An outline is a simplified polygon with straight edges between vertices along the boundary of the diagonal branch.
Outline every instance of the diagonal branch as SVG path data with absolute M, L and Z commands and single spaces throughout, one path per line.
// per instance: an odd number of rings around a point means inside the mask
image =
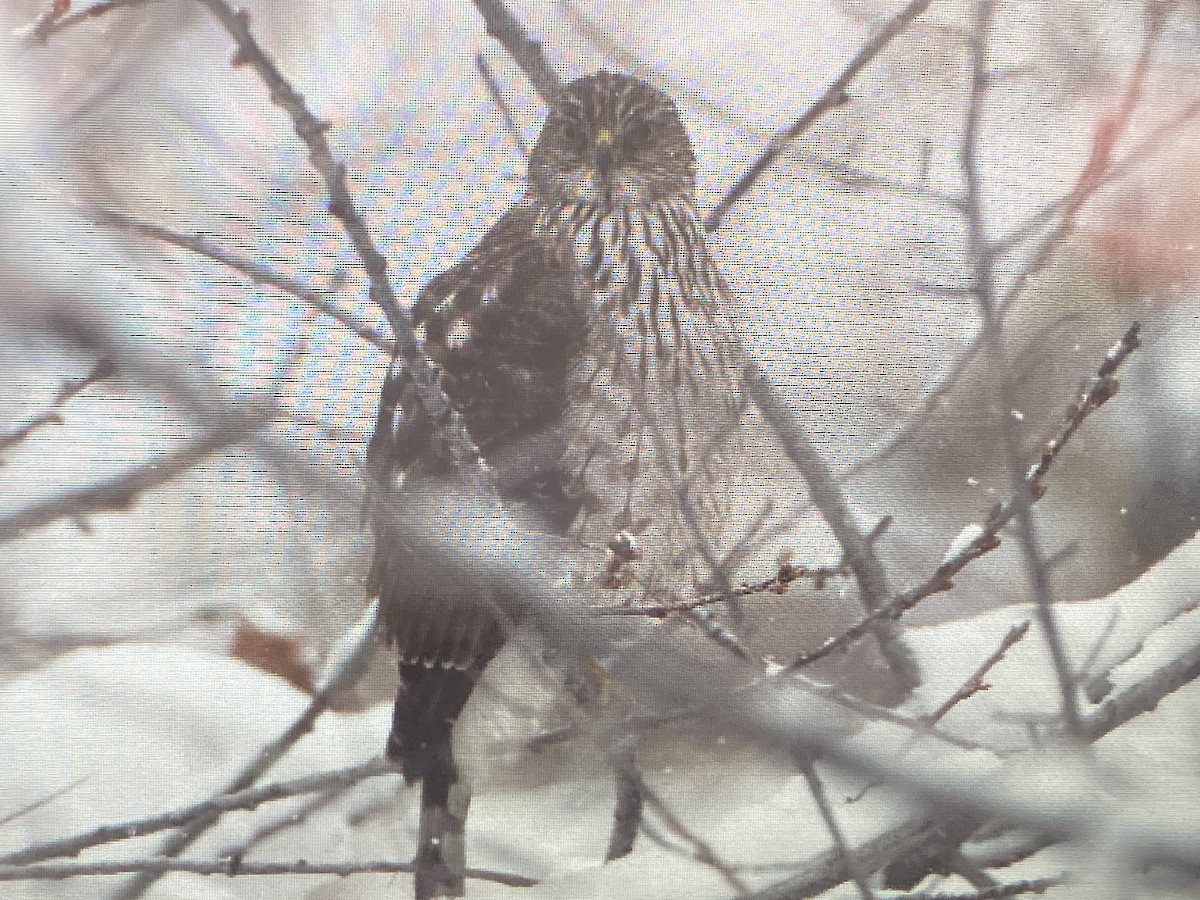
M 90 513 L 126 510 L 145 494 L 193 468 L 209 456 L 244 440 L 265 423 L 261 421 L 244 429 L 217 429 L 175 451 L 158 456 L 125 472 L 86 487 L 67 490 L 44 500 L 38 501 L 0 517 L 0 545 L 19 539 L 26 530 L 42 526 L 65 518 L 81 521 Z
M 106 357 L 100 360 L 86 376 L 68 381 L 64 383 L 46 408 L 18 427 L 5 432 L 0 432 L 0 451 L 16 446 L 26 440 L 37 431 L 45 426 L 63 423 L 62 408 L 88 387 L 116 375 L 117 369 L 110 359 Z
M 546 60 L 541 43 L 530 37 L 521 24 L 502 0 L 471 0 L 487 24 L 487 33 L 504 47 L 529 79 L 537 93 L 546 105 L 552 103 L 562 89 L 562 82 Z
M 1039 460 L 1026 471 L 1014 496 L 993 508 L 983 526 L 969 526 L 959 537 L 935 572 L 922 584 L 898 595 L 847 630 L 793 661 L 790 667 L 798 668 L 843 649 L 866 634 L 874 622 L 884 618 L 900 616 L 931 595 L 949 590 L 953 585 L 952 579 L 970 563 L 999 546 L 999 533 L 1015 516 L 1020 507 L 1041 497 L 1045 492 L 1044 478 L 1070 438 L 1091 414 L 1113 396 L 1118 388 L 1114 373 L 1139 345 L 1140 327 L 1136 322 L 1108 352 L 1097 373 L 1084 387 L 1068 411 L 1067 417 L 1056 434 L 1044 443 Z
M 246 276 L 256 283 L 275 288 L 302 301 L 322 313 L 336 320 L 368 343 L 388 352 L 395 350 L 392 341 L 371 326 L 358 321 L 318 291 L 301 281 L 288 277 L 253 259 L 242 257 L 200 234 L 185 234 L 159 224 L 142 220 L 115 210 L 99 209 L 92 214 L 95 223 L 125 229 L 183 249 L 220 263 Z
M 931 0 L 912 0 L 854 55 L 847 65 L 809 109 L 797 120 L 774 136 L 760 155 L 711 211 L 704 223 L 709 232 L 719 229 L 725 216 L 731 207 L 744 197 L 794 140 L 804 133 L 825 113 L 849 101 L 847 88 L 856 76 L 884 49 L 930 6 Z
M 238 46 L 231 63 L 250 66 L 267 87 L 271 101 L 285 111 L 292 121 L 296 134 L 309 150 L 309 157 L 322 180 L 329 198 L 328 211 L 342 226 L 367 273 L 370 298 L 381 308 L 392 327 L 397 360 L 402 364 L 391 367 L 394 375 L 410 385 L 436 433 L 434 445 L 445 449 L 450 467 L 459 472 L 485 471 L 481 455 L 462 419 L 440 386 L 437 374 L 416 339 L 409 314 L 400 306 L 389 279 L 386 259 L 378 249 L 348 190 L 345 165 L 334 157 L 325 135 L 331 124 L 318 119 L 252 35 L 245 10 L 236 10 L 225 0 L 195 0 L 206 7 Z
M 266 803 L 351 785 L 370 778 L 398 774 L 394 766 L 387 760 L 376 759 L 348 768 L 316 773 L 243 791 L 216 796 L 180 809 L 135 820 L 101 826 L 79 834 L 27 846 L 0 856 L 0 865 L 26 865 L 57 857 L 76 856 L 84 850 L 105 844 L 144 836 L 190 824 L 200 818 L 238 810 L 250 810 Z

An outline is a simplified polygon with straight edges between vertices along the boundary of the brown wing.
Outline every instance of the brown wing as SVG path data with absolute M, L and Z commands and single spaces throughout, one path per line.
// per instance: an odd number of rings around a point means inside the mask
M 564 414 L 568 404 L 568 377 L 586 342 L 588 310 L 575 289 L 573 276 L 533 234 L 531 216 L 520 206 L 510 210 L 460 263 L 430 281 L 414 306 L 414 323 L 425 331 L 425 351 L 442 370 L 442 385 L 465 419 L 469 431 L 496 474 L 503 497 L 539 516 L 549 530 L 563 531 L 578 507 L 564 482 L 559 464 L 565 445 Z M 413 575 L 385 515 L 375 523 L 376 549 L 369 588 L 381 598 L 386 638 L 395 644 L 403 661 L 462 668 L 484 665 L 502 641 L 501 629 L 486 598 L 412 590 Z M 429 476 L 428 426 L 418 405 L 405 396 L 394 372 L 385 381 L 375 435 L 372 440 L 370 468 L 383 485 Z M 404 492 L 394 492 L 402 514 Z

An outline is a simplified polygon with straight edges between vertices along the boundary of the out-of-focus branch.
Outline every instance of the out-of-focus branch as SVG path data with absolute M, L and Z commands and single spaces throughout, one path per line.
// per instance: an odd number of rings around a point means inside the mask
M 412 874 L 416 864 L 389 860 L 343 863 L 297 860 L 293 862 L 245 862 L 235 858 L 220 860 L 181 859 L 158 856 L 143 860 L 38 863 L 26 866 L 0 866 L 0 881 L 58 880 L 86 876 L 135 874 L 155 880 L 169 873 L 182 872 L 203 875 L 243 876 L 326 875 L 346 876 L 371 873 Z M 536 879 L 495 871 L 466 867 L 464 873 L 465 877 L 515 887 L 529 887 L 538 883 Z
M 541 43 L 531 38 L 517 19 L 502 0 L 471 0 L 487 24 L 487 33 L 503 46 L 526 75 L 546 106 L 552 103 L 562 89 L 562 82 L 545 58 Z
M 505 98 L 500 86 L 481 52 L 475 56 L 476 69 L 484 82 L 496 106 L 500 112 L 507 132 L 523 157 L 528 158 L 530 154 L 530 149 L 516 122 L 509 104 Z
M 665 802 L 644 781 L 641 787 L 642 795 L 646 803 L 662 821 L 665 825 L 690 847 L 694 858 L 702 864 L 712 868 L 723 877 L 739 897 L 749 895 L 749 888 L 734 869 L 718 855 L 708 843 L 679 819 Z
M 156 457 L 123 473 L 85 487 L 66 490 L 45 500 L 37 501 L 6 515 L 0 516 L 0 544 L 17 540 L 27 530 L 66 518 L 82 524 L 88 514 L 124 510 L 136 503 L 142 496 L 191 469 L 213 454 L 243 441 L 264 424 L 263 420 L 245 427 L 250 430 L 218 428 L 176 450 Z
M 804 666 L 844 648 L 867 633 L 872 623 L 878 619 L 899 616 L 929 596 L 948 590 L 953 586 L 952 578 L 970 563 L 999 546 L 999 531 L 1013 519 L 1020 506 L 1040 498 L 1045 492 L 1044 478 L 1067 442 L 1089 415 L 1106 402 L 1117 391 L 1116 370 L 1139 345 L 1140 326 L 1136 322 L 1108 352 L 1097 373 L 1082 389 L 1056 434 L 1044 443 L 1041 456 L 1025 473 L 1014 496 L 993 508 L 983 527 L 973 526 L 963 532 L 935 572 L 920 585 L 901 594 L 845 631 L 793 661 L 792 667 Z
M 387 352 L 394 351 L 393 341 L 370 325 L 357 321 L 352 315 L 342 310 L 320 292 L 301 281 L 283 275 L 254 259 L 243 257 L 200 234 L 187 234 L 113 210 L 100 209 L 94 212 L 93 217 L 97 224 L 115 226 L 178 247 L 220 263 L 244 275 L 256 283 L 275 288 L 302 301 L 322 313 L 336 320 L 367 342 Z
M 39 429 L 48 425 L 63 423 L 62 408 L 89 386 L 109 378 L 116 374 L 116 367 L 107 357 L 100 360 L 86 376 L 68 381 L 64 383 L 46 408 L 35 415 L 27 422 L 6 432 L 0 432 L 0 451 L 10 448 L 26 440 Z
M 811 793 L 833 841 L 834 847 L 841 855 L 850 878 L 855 884 L 863 900 L 877 900 L 865 876 L 859 869 L 853 852 L 847 843 L 843 832 L 838 823 L 824 786 L 816 770 L 814 761 L 806 755 L 799 755 L 797 761 L 809 787 Z
M 938 892 L 890 893 L 879 896 L 878 900 L 997 900 L 1029 894 L 1041 894 L 1054 887 L 1062 885 L 1066 879 L 1060 876 L 1029 879 L 1002 884 L 974 891 L 958 892 Z
M 913 0 L 883 26 L 878 33 L 859 50 L 842 71 L 808 110 L 797 120 L 774 136 L 761 154 L 711 211 L 705 221 L 706 228 L 711 231 L 718 230 L 727 211 L 750 191 L 753 186 L 794 140 L 809 129 L 815 121 L 827 112 L 849 101 L 847 89 L 851 82 L 871 61 L 929 7 L 931 0 Z
M 115 10 L 139 6 L 156 0 L 101 0 L 75 13 L 70 13 L 71 0 L 52 0 L 51 5 L 31 24 L 23 30 L 23 36 L 28 46 L 44 45 L 50 36 L 84 21 L 99 17 Z
M 305 709 L 280 735 L 260 749 L 256 756 L 220 794 L 234 794 L 248 789 L 257 781 L 305 735 L 311 731 L 316 721 L 329 707 L 336 697 L 349 688 L 364 673 L 375 646 L 374 625 L 378 604 L 374 603 L 362 619 L 344 633 L 340 648 Z M 158 855 L 165 857 L 176 856 L 193 843 L 219 819 L 221 811 L 210 811 L 199 815 L 181 827 L 163 843 Z M 163 873 L 149 870 L 138 875 L 116 895 L 121 900 L 132 900 L 142 895 Z
M 174 811 L 120 823 L 101 826 L 76 835 L 27 846 L 0 856 L 0 865 L 25 865 L 57 857 L 74 856 L 89 848 L 143 836 L 186 825 L 200 818 L 232 811 L 253 809 L 263 804 L 355 784 L 370 778 L 398 774 L 394 766 L 387 760 L 377 759 L 351 767 L 308 775 L 234 793 L 219 795 Z
M 343 227 L 366 271 L 371 299 L 381 308 L 392 327 L 396 354 L 403 366 L 393 368 L 402 379 L 409 380 L 436 433 L 435 445 L 444 449 L 450 458 L 444 461 L 460 472 L 484 472 L 482 457 L 462 419 L 441 387 L 436 372 L 417 341 L 409 315 L 399 304 L 389 279 L 386 259 L 378 249 L 364 220 L 358 212 L 347 185 L 345 165 L 334 158 L 325 135 L 330 123 L 318 119 L 308 108 L 304 99 L 281 74 L 274 62 L 256 41 L 249 27 L 245 10 L 236 10 L 225 0 L 196 0 L 207 8 L 235 42 L 237 50 L 232 59 L 233 65 L 250 65 L 268 89 L 271 101 L 285 111 L 292 120 L 296 134 L 309 150 L 309 157 L 324 183 L 329 199 L 327 210 Z

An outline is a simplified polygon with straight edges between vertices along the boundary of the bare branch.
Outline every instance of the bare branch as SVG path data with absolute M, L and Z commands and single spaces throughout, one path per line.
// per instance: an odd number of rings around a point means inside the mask
M 184 872 L 201 875 L 246 876 L 303 875 L 334 875 L 343 877 L 358 874 L 413 874 L 416 865 L 389 860 L 341 863 L 300 860 L 292 862 L 246 862 L 233 858 L 225 860 L 202 860 L 158 857 L 143 860 L 38 863 L 26 866 L 0 866 L 0 881 L 57 880 L 76 877 L 133 874 L 155 880 L 170 872 Z M 463 870 L 466 877 L 516 887 L 529 887 L 537 884 L 536 879 L 505 873 L 467 867 Z
M 52 0 L 51 5 L 30 25 L 23 29 L 23 36 L 27 46 L 44 45 L 49 37 L 86 20 L 97 18 L 115 10 L 143 5 L 154 0 L 101 0 L 76 13 L 68 14 L 71 7 L 71 0 Z
M 783 594 L 787 592 L 793 582 L 805 578 L 812 578 L 818 590 L 826 579 L 851 574 L 850 566 L 844 562 L 834 566 L 821 566 L 799 565 L 784 561 L 774 575 L 755 582 L 743 582 L 728 589 L 660 603 L 633 603 L 627 606 L 613 607 L 601 607 L 596 611 L 603 615 L 641 615 L 660 618 L 675 613 L 765 593 Z
M 309 149 L 309 157 L 322 179 L 329 197 L 328 211 L 343 227 L 363 265 L 368 278 L 370 298 L 381 308 L 392 327 L 396 354 L 403 366 L 393 368 L 401 378 L 410 381 L 437 434 L 434 445 L 447 451 L 451 458 L 447 461 L 457 472 L 484 472 L 482 458 L 462 419 L 442 389 L 435 371 L 416 339 L 408 313 L 400 306 L 389 280 L 386 258 L 380 253 L 348 190 L 345 165 L 334 157 L 325 136 L 330 124 L 315 118 L 304 99 L 282 75 L 271 58 L 258 44 L 249 28 L 247 15 L 244 10 L 235 10 L 224 0 L 196 0 L 206 6 L 233 39 L 238 48 L 232 60 L 233 65 L 249 65 L 266 85 L 271 101 L 285 111 L 291 119 L 297 135 Z
M 919 666 L 910 649 L 904 646 L 892 617 L 874 614 L 884 607 L 885 598 L 890 594 L 886 573 L 877 555 L 855 522 L 846 500 L 831 471 L 805 433 L 794 412 L 780 396 L 754 361 L 748 358 L 746 383 L 754 401 L 783 444 L 783 448 L 810 488 L 814 505 L 819 509 L 843 550 L 845 560 L 857 579 L 863 604 L 870 613 L 866 627 L 875 633 L 894 676 L 905 691 L 910 691 L 920 682 Z
M 848 845 L 831 806 L 823 784 L 820 779 L 812 759 L 805 755 L 797 754 L 797 760 L 819 810 L 834 843 L 834 847 L 841 855 L 850 878 L 855 884 L 863 900 L 875 900 L 875 896 L 870 887 L 865 876 L 859 869 L 853 852 Z
M 878 900 L 1000 900 L 1025 894 L 1041 894 L 1053 887 L 1062 885 L 1066 880 L 1060 876 L 1028 879 L 973 891 L 961 892 L 920 892 L 882 895 Z
M 645 801 L 668 828 L 691 847 L 694 858 L 699 862 L 712 868 L 720 874 L 739 896 L 749 895 L 749 888 L 732 867 L 721 859 L 707 842 L 693 831 L 674 814 L 663 800 L 647 785 L 643 782 L 641 792 Z
M 19 818 L 46 806 L 55 800 L 73 790 L 85 782 L 88 776 L 82 776 L 74 781 L 38 799 L 24 805 L 0 817 L 0 827 L 8 824 Z
M 931 725 L 940 721 L 957 705 L 980 691 L 988 689 L 983 680 L 984 676 L 1003 659 L 1009 649 L 1027 635 L 1031 622 L 1027 620 L 1012 627 L 1007 633 L 996 650 L 986 659 L 981 664 L 953 694 L 935 710 L 924 718 Z
M 113 210 L 99 209 L 92 214 L 97 224 L 119 227 L 189 251 L 220 263 L 246 276 L 256 283 L 275 288 L 302 301 L 327 316 L 333 318 L 367 342 L 387 352 L 395 350 L 392 341 L 368 324 L 359 322 L 350 314 L 344 311 L 320 292 L 301 281 L 288 277 L 253 259 L 242 257 L 200 234 L 187 234 Z
M 1135 323 L 1107 353 L 1096 376 L 1086 384 L 1068 411 L 1067 417 L 1056 434 L 1044 443 L 1041 457 L 1024 475 L 1018 493 L 991 510 L 984 526 L 975 528 L 970 538 L 945 558 L 934 573 L 922 584 L 901 594 L 839 635 L 830 639 L 814 650 L 799 656 L 791 663 L 792 668 L 801 667 L 846 647 L 867 633 L 872 623 L 882 618 L 899 616 L 929 596 L 948 590 L 953 586 L 952 578 L 971 562 L 999 546 L 999 531 L 1013 519 L 1021 505 L 1037 500 L 1045 493 L 1044 478 L 1069 439 L 1086 419 L 1115 393 L 1118 384 L 1113 374 L 1139 345 L 1140 324 Z
M 983 187 L 978 155 L 980 123 L 989 83 L 987 41 L 994 0 L 976 0 L 971 42 L 972 78 L 961 153 L 961 159 L 966 185 L 966 211 L 968 240 L 973 263 L 973 290 L 982 320 L 981 334 L 996 376 L 996 391 L 1000 409 L 1000 426 L 1014 493 L 1012 507 L 1019 543 L 1024 556 L 1041 627 L 1052 657 L 1063 703 L 1063 714 L 1071 734 L 1080 731 L 1079 699 L 1074 676 L 1070 669 L 1054 612 L 1049 573 L 1042 556 L 1035 521 L 1029 508 L 1034 496 L 1022 489 L 1026 486 L 1020 435 L 1007 413 L 1014 408 L 1014 394 L 995 285 L 995 250 L 987 234 L 983 211 Z
M 370 778 L 398 774 L 394 766 L 387 760 L 377 759 L 351 767 L 316 773 L 285 781 L 218 796 L 169 812 L 116 824 L 101 826 L 76 835 L 31 845 L 0 856 L 0 865 L 26 865 L 55 857 L 74 856 L 89 848 L 143 836 L 186 825 L 204 817 L 217 816 L 231 811 L 253 809 L 262 804 L 355 784 Z
M 48 425 L 63 423 L 61 411 L 64 406 L 89 386 L 112 377 L 117 371 L 111 360 L 106 357 L 101 359 L 86 376 L 65 382 L 50 402 L 48 408 L 38 413 L 27 422 L 7 432 L 0 432 L 0 451 L 10 448 L 26 440 L 39 429 Z
M 1104 701 L 1101 705 L 1082 719 L 1080 733 L 1083 738 L 1089 741 L 1095 741 L 1139 715 L 1154 710 L 1159 702 L 1167 696 L 1200 676 L 1200 642 L 1180 652 L 1146 678 Z
M 477 53 L 475 59 L 476 67 L 503 119 L 507 132 L 523 157 L 528 158 L 530 154 L 530 149 L 524 138 L 520 129 L 516 122 L 511 109 L 494 75 L 488 66 L 482 53 Z
M 343 638 L 343 648 L 329 671 L 323 674 L 320 684 L 303 712 L 276 738 L 263 747 L 256 756 L 220 794 L 233 794 L 246 790 L 257 781 L 305 735 L 311 731 L 317 719 L 325 712 L 336 697 L 350 687 L 365 671 L 368 660 L 375 647 L 374 623 L 378 608 L 377 601 L 368 610 L 360 622 L 349 628 Z M 196 817 L 166 839 L 159 852 L 159 856 L 168 857 L 177 855 L 193 843 L 219 819 L 221 812 L 208 812 Z M 140 874 L 116 895 L 123 900 L 132 900 L 143 895 L 162 873 L 149 871 Z
M 91 513 L 127 510 L 144 495 L 196 466 L 208 457 L 249 437 L 253 431 L 217 429 L 175 451 L 160 455 L 121 474 L 85 487 L 67 490 L 45 500 L 34 502 L 12 513 L 0 516 L 0 545 L 19 539 L 26 530 L 66 518 L 80 523 Z M 251 428 L 261 427 L 266 421 L 260 421 Z
M 889 20 L 879 32 L 859 50 L 842 71 L 808 110 L 796 121 L 775 135 L 761 154 L 711 211 L 704 224 L 710 232 L 719 229 L 724 218 L 730 208 L 748 193 L 755 183 L 786 149 L 788 145 L 812 126 L 815 121 L 827 112 L 849 101 L 847 89 L 852 80 L 886 47 L 929 7 L 931 0 L 913 0 Z
M 509 53 L 528 78 L 538 94 L 546 105 L 552 103 L 562 89 L 561 81 L 545 58 L 541 43 L 531 38 L 502 0 L 472 0 L 475 6 L 486 22 L 488 34 L 499 42 Z

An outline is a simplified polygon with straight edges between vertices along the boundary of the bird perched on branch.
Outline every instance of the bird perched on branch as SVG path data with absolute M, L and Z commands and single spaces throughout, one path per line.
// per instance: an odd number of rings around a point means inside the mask
M 709 575 L 720 538 L 725 485 L 722 470 L 744 409 L 736 353 L 718 313 L 729 294 L 709 254 L 693 204 L 696 160 L 673 101 L 642 80 L 601 72 L 570 83 L 555 100 L 531 156 L 526 191 L 460 263 L 430 281 L 412 311 L 443 384 L 490 467 L 504 501 L 579 548 L 575 575 L 610 589 L 652 591 L 666 579 Z M 452 727 L 482 671 L 506 640 L 510 623 L 485 598 L 462 596 L 451 589 L 414 589 L 410 562 L 386 515 L 375 522 L 376 548 L 369 589 L 381 599 L 385 636 L 398 650 L 402 681 L 387 749 L 409 780 L 423 780 L 417 897 L 462 895 L 462 830 L 465 805 L 451 746 Z M 442 474 L 430 424 L 393 365 L 385 382 L 369 459 L 379 487 L 403 508 L 404 485 Z

